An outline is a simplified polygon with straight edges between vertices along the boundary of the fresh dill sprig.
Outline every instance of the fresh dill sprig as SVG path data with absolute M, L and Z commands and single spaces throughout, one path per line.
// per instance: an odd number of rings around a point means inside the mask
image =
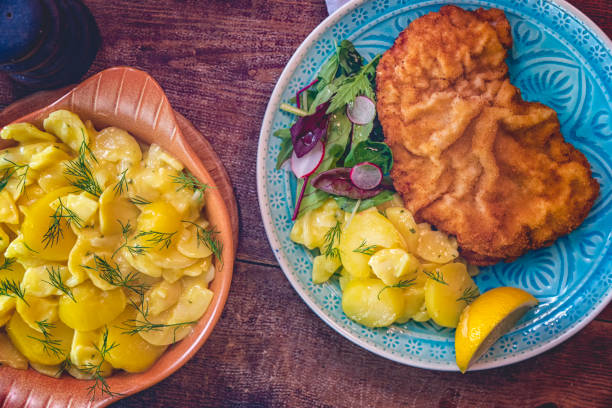
M 371 256 L 372 255 L 378 250 L 378 246 L 376 245 L 367 245 L 367 244 L 366 240 L 363 240 L 359 246 L 351 252 L 360 253 Z
M 471 287 L 465 289 L 461 297 L 457 298 L 456 302 L 465 301 L 467 305 L 471 304 L 480 294 L 478 287 L 471 286 Z
M 12 265 L 15 263 L 16 259 L 17 258 L 12 258 L 8 257 L 10 258 L 5 258 L 4 262 L 0 266 L 0 270 L 12 270 Z
M 122 235 L 124 239 L 124 243 L 115 250 L 112 255 L 111 260 L 122 248 L 126 248 L 132 256 L 141 255 L 148 249 L 151 248 L 147 246 L 143 246 L 139 244 L 133 245 L 128 245 L 129 241 L 129 235 L 131 232 L 131 225 L 129 219 L 126 224 L 122 224 L 121 220 L 117 220 L 121 227 L 122 231 Z
M 377 296 L 378 300 L 380 300 L 380 296 L 383 291 L 389 288 L 404 288 L 412 286 L 415 284 L 415 278 L 410 279 L 401 281 L 396 284 L 383 287 L 379 292 Z
M 40 342 L 42 346 L 44 351 L 49 355 L 53 354 L 57 357 L 63 356 L 63 351 L 59 347 L 62 342 L 60 339 L 53 339 L 48 331 L 55 328 L 55 324 L 47 322 L 47 320 L 45 319 L 41 321 L 35 321 L 44 338 L 42 339 L 32 336 L 27 335 L 27 337 Z
M 24 241 L 22 242 L 25 247 L 30 251 L 34 253 L 39 253 L 39 252 L 33 249 Z
M 120 268 L 115 262 L 114 266 L 104 258 L 103 258 L 95 254 L 93 255 L 95 267 L 84 265 L 81 266 L 90 270 L 96 271 L 101 279 L 114 286 L 125 288 L 132 291 L 137 294 L 142 298 L 149 286 L 138 282 L 137 280 L 138 272 L 130 272 L 124 276 L 120 270 Z
M 92 401 L 96 399 L 97 392 L 100 392 L 101 395 L 106 394 L 111 397 L 120 396 L 123 394 L 113 392 L 103 375 L 103 371 L 102 367 L 110 351 L 119 346 L 116 342 L 108 343 L 108 329 L 106 326 L 102 335 L 102 343 L 100 347 L 94 345 L 101 357 L 100 361 L 96 364 L 92 363 L 86 363 L 83 367 L 79 367 L 79 370 L 90 375 L 94 383 L 87 389 Z
M 77 158 L 67 163 L 64 172 L 71 184 L 79 189 L 98 197 L 102 194 L 102 190 L 93 174 L 87 155 L 94 161 L 97 163 L 97 160 L 87 145 L 85 139 L 83 139 Z
M 29 308 L 29 303 L 25 300 L 25 289 L 22 289 L 19 283 L 13 280 L 6 279 L 2 279 L 0 282 L 0 296 L 5 296 L 17 298 L 21 299 Z
M 324 244 L 322 254 L 326 257 L 339 258 L 339 250 L 335 246 L 336 242 L 339 242 L 342 231 L 341 225 L 340 221 L 336 221 L 336 224 L 327 231 L 324 236 Z
M 4 169 L 4 172 L 2 176 L 0 176 L 0 192 L 4 189 L 10 180 L 14 174 L 19 179 L 17 187 L 23 193 L 25 189 L 27 177 L 28 172 L 30 168 L 29 164 L 20 165 L 6 158 L 2 159 L 10 164 L 10 166 Z M 23 171 L 19 174 L 16 173 L 23 168 Z
M 194 225 L 196 228 L 196 237 L 198 241 L 198 245 L 202 244 L 206 246 L 214 255 L 221 264 L 223 262 L 222 258 L 223 244 L 216 236 L 220 233 L 213 228 L 205 228 L 193 222 L 183 220 L 182 222 L 188 223 Z
M 193 191 L 199 193 L 199 198 L 202 198 L 206 190 L 213 187 L 201 182 L 196 178 L 189 172 L 186 170 L 183 172 L 179 172 L 177 176 L 171 176 L 172 181 L 179 186 L 176 191 L 179 191 L 185 189 L 189 189 Z
M 49 277 L 49 281 L 42 281 L 54 287 L 59 290 L 65 294 L 75 303 L 76 303 L 72 290 L 64 283 L 61 274 L 60 268 L 50 267 L 45 267 Z
M 444 279 L 443 273 L 438 269 L 437 268 L 433 271 L 431 271 L 423 270 L 423 273 L 431 279 L 439 283 L 446 285 L 448 285 L 448 284 Z
M 72 221 L 79 227 L 83 227 L 83 220 L 74 212 L 68 208 L 62 203 L 61 198 L 58 198 L 59 203 L 53 215 L 51 215 L 51 222 L 47 231 L 43 236 L 42 242 L 45 248 L 55 245 L 63 235 L 61 223 L 63 219 L 68 227 Z
M 171 244 L 171 240 L 173 236 L 177 233 L 177 231 L 170 233 L 154 231 L 140 231 L 135 237 L 136 239 L 142 237 L 147 241 L 155 244 L 159 244 L 163 248 L 169 248 Z
M 113 188 L 114 193 L 115 191 L 115 196 L 123 194 L 124 189 L 127 193 L 129 188 L 127 179 L 126 178 L 126 173 L 129 169 L 125 169 L 121 174 L 119 180 L 115 186 Z
M 170 324 L 154 323 L 148 320 L 146 313 L 141 313 L 143 319 L 130 319 L 123 322 L 124 327 L 119 327 L 123 330 L 122 334 L 133 335 L 143 332 L 160 331 L 165 328 L 173 328 L 174 332 L 173 334 L 174 336 L 173 343 L 176 342 L 176 333 L 180 328 L 191 325 L 197 323 L 197 320 L 193 321 L 174 323 Z
M 148 200 L 138 195 L 136 195 L 129 198 L 128 199 L 132 204 L 137 205 L 144 205 L 151 204 L 151 201 Z

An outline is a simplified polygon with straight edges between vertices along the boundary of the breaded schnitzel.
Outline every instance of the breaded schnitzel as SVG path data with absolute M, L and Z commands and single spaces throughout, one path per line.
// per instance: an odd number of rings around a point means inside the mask
M 556 112 L 543 104 L 523 101 L 519 90 L 510 83 L 505 59 L 512 43 L 509 24 L 503 12 L 497 9 L 469 11 L 453 6 L 446 6 L 412 22 L 399 36 L 392 48 L 384 54 L 377 68 L 377 109 L 387 143 L 393 151 L 394 165 L 391 174 L 395 187 L 417 219 L 431 223 L 440 230 L 457 237 L 462 256 L 475 265 L 490 265 L 503 260 L 512 261 L 529 250 L 552 244 L 554 240 L 578 227 L 586 217 L 600 191 L 584 155 L 563 139 Z

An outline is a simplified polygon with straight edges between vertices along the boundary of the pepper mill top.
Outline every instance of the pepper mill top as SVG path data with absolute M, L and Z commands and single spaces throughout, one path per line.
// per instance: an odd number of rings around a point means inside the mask
M 80 0 L 0 0 L 0 70 L 7 72 L 16 82 L 33 89 L 46 89 L 58 87 L 76 82 L 86 73 L 96 54 L 100 44 L 100 38 L 98 28 L 92 15 Z

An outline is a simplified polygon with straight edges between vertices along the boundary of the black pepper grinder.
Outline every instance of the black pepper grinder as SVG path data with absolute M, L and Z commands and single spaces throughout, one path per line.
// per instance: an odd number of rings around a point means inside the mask
M 76 82 L 87 72 L 100 46 L 100 37 L 98 28 L 92 14 L 80 0 L 0 0 L 0 70 L 7 72 L 15 81 L 31 89 L 50 89 Z

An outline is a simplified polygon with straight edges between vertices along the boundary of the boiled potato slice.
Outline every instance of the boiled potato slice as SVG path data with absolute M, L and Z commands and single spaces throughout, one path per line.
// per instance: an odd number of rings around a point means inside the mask
M 5 190 L 0 192 L 0 222 L 12 224 L 19 224 L 19 212 L 14 200 L 10 193 Z
M 435 279 L 431 277 L 425 282 L 425 301 L 428 313 L 434 321 L 441 326 L 455 328 L 458 323 L 460 314 L 468 303 L 462 299 L 473 295 L 478 296 L 478 288 L 467 272 L 466 266 L 461 263 L 453 263 L 442 266 L 431 274 Z
M 124 370 L 133 373 L 145 371 L 152 366 L 168 347 L 164 345 L 153 345 L 144 340 L 137 334 L 126 334 L 125 322 L 143 318 L 133 308 L 129 307 L 108 326 L 108 333 L 107 344 L 118 344 L 108 354 L 106 358 L 109 363 L 115 368 Z
M 50 283 L 52 283 L 51 275 L 59 276 L 64 284 L 71 275 L 66 266 L 59 264 L 46 264 L 39 266 L 31 267 L 25 270 L 22 282 L 22 286 L 25 292 L 30 295 L 42 298 L 54 295 L 59 296 L 64 293 Z
M 24 241 L 32 250 L 36 252 L 37 257 L 51 261 L 63 261 L 67 260 L 70 252 L 76 241 L 76 236 L 66 224 L 65 220 L 60 221 L 60 227 L 63 234 L 57 234 L 57 240 L 50 240 L 45 238 L 45 235 L 49 229 L 51 224 L 51 219 L 55 212 L 49 204 L 62 196 L 74 191 L 74 187 L 64 187 L 56 190 L 47 194 L 31 206 L 28 210 L 22 225 L 21 230 L 23 234 Z
M 205 258 L 211 255 L 212 252 L 208 246 L 201 242 L 198 238 L 198 231 L 195 225 L 187 224 L 180 234 L 177 243 L 177 249 L 183 256 L 194 258 Z M 208 225 L 208 222 L 204 221 L 196 223 L 206 229 Z
M 27 212 L 27 208 L 28 208 L 37 201 L 43 197 L 47 193 L 40 186 L 36 184 L 31 184 L 33 185 L 28 186 L 27 193 L 20 196 L 16 203 L 21 212 L 24 216 Z
M 331 228 L 335 226 L 338 221 L 344 222 L 344 212 L 338 206 L 334 199 L 330 198 L 320 207 L 314 210 L 307 212 L 297 219 L 294 224 L 289 237 L 295 242 L 303 245 L 310 249 L 325 246 L 325 235 Z M 335 246 L 339 243 L 334 242 Z
M 73 365 L 80 368 L 79 373 L 77 378 L 84 379 L 91 378 L 93 373 L 86 367 L 94 367 L 99 365 L 102 359 L 100 353 L 96 347 L 102 340 L 102 335 L 101 330 L 95 330 L 93 331 L 74 331 L 73 339 L 70 352 L 70 360 Z M 112 368 L 111 364 L 105 361 L 101 364 L 100 374 L 104 377 L 109 377 L 112 373 Z M 109 348 L 112 343 L 107 342 Z
M 129 133 L 124 130 L 114 127 L 107 127 L 99 132 L 93 139 L 91 146 L 92 151 L 98 160 L 103 160 L 111 162 L 127 161 L 132 164 L 139 163 L 142 158 L 142 152 L 138 143 Z
M 47 193 L 49 193 L 63 187 L 69 186 L 70 184 L 64 173 L 65 166 L 66 166 L 65 161 L 63 161 L 55 164 L 46 168 L 39 173 L 38 182 L 39 186 Z
M 59 110 L 51 113 L 43 122 L 43 126 L 46 131 L 55 135 L 71 148 L 73 151 L 78 152 L 83 142 L 89 145 L 89 136 L 88 131 L 81 119 L 76 114 L 66 110 Z
M 213 297 L 213 292 L 208 289 L 208 282 L 201 276 L 193 278 L 189 277 L 183 278 L 183 290 L 176 305 L 157 316 L 148 316 L 149 322 L 157 324 L 173 325 L 175 326 L 164 327 L 159 330 L 143 331 L 139 333 L 142 338 L 151 344 L 160 345 L 168 345 L 180 340 L 187 336 L 191 331 L 191 324 L 187 325 L 182 325 L 182 323 L 195 322 L 205 313 Z
M 151 287 L 145 294 L 145 301 L 149 308 L 149 312 L 153 315 L 157 315 L 165 311 L 177 303 L 181 294 L 182 286 L 181 280 L 172 283 L 162 280 Z
M 374 208 L 356 214 L 348 226 L 342 231 L 339 248 L 342 264 L 347 271 L 357 278 L 368 278 L 371 274 L 371 269 L 368 263 L 371 256 L 367 253 L 359 252 L 359 248 L 372 247 L 372 251 L 376 251 L 384 248 L 405 248 L 405 244 L 404 240 L 398 231 L 388 219 L 383 216 Z
M 56 297 L 39 298 L 25 293 L 24 300 L 20 299 L 17 299 L 16 304 L 16 310 L 26 324 L 27 324 L 33 329 L 39 331 L 41 330 L 38 322 L 47 321 L 45 322 L 53 323 L 57 321 L 58 317 L 58 301 Z
M 402 324 L 407 322 L 421 311 L 421 309 L 425 307 L 425 300 L 424 285 L 413 285 L 402 289 L 402 293 L 404 301 L 404 305 L 403 310 L 396 320 L 396 322 Z
M 30 169 L 40 170 L 45 169 L 49 167 L 54 164 L 64 160 L 70 160 L 71 158 L 67 152 L 63 150 L 58 144 L 53 144 L 46 147 L 41 151 L 36 153 L 31 157 L 30 164 Z
M 364 279 L 362 280 L 354 280 L 348 283 L 344 290 L 342 298 L 342 307 L 345 314 L 351 319 L 363 325 L 370 327 L 382 327 L 389 326 L 403 313 L 404 301 L 401 289 L 388 287 L 378 279 Z
M 28 361 L 11 342 L 9 338 L 6 333 L 0 332 L 0 363 L 16 369 L 24 370 L 28 368 Z
M 411 253 L 415 253 L 418 244 L 417 225 L 410 211 L 402 207 L 392 207 L 386 209 L 385 214 L 389 220 L 402 235 L 406 243 L 406 249 Z
M 17 123 L 5 126 L 0 132 L 0 138 L 8 140 L 13 140 L 25 144 L 39 142 L 55 142 L 56 138 L 51 134 L 40 130 L 35 126 L 29 123 Z
M 417 258 L 403 250 L 404 249 L 383 249 L 372 255 L 368 263 L 376 276 L 380 279 L 387 285 L 395 285 L 402 281 L 411 280 L 416 278 L 420 264 Z
M 60 198 L 52 202 L 50 205 L 54 210 L 59 206 L 60 202 L 67 208 L 76 214 L 82 227 L 93 224 L 95 219 L 94 216 L 98 209 L 98 202 L 96 197 L 92 196 L 89 193 L 83 192 L 79 194 L 69 194 Z M 72 223 L 73 226 L 78 223 Z
M 123 292 L 120 288 L 108 291 L 101 290 L 89 281 L 85 282 L 73 288 L 72 291 L 76 302 L 66 295 L 61 295 L 59 303 L 59 317 L 64 323 L 75 330 L 84 331 L 91 331 L 99 328 L 115 319 L 124 309 L 126 304 L 126 298 Z
M 0 223 L 0 251 L 4 251 L 8 246 L 10 242 L 10 239 L 7 233 Z
M 335 271 L 342 266 L 342 265 L 338 256 L 331 256 L 319 255 L 314 258 L 313 264 L 312 279 L 313 283 L 318 284 L 325 282 L 333 275 Z
M 458 257 L 457 243 L 455 239 L 439 231 L 422 231 L 419 235 L 417 250 L 416 251 L 417 255 L 427 261 L 443 264 L 451 262 Z
M 340 276 L 338 280 L 341 290 L 344 291 L 347 285 L 350 281 L 354 280 L 353 276 L 346 271 L 343 267 L 340 271 Z
M 99 214 L 100 230 L 103 235 L 110 235 L 121 234 L 122 230 L 121 224 L 125 225 L 129 222 L 133 225 L 139 214 L 139 209 L 125 197 L 117 195 L 114 190 L 114 185 L 109 185 L 102 194 L 99 199 Z
M 0 316 L 4 316 L 6 318 L 7 315 L 10 319 L 10 317 L 16 305 L 16 298 L 7 296 L 0 296 Z
M 151 259 L 151 255 L 146 252 L 141 255 L 137 255 L 133 256 L 126 251 L 122 251 L 128 264 L 139 272 L 143 274 L 147 275 L 151 277 L 158 278 L 162 276 L 163 268 L 159 266 Z
M 70 350 L 74 331 L 60 321 L 55 322 L 52 327 L 48 329 L 49 338 L 55 342 L 54 346 L 58 349 L 56 353 L 48 347 L 45 351 L 43 342 L 44 338 L 42 333 L 33 329 L 26 323 L 23 320 L 19 314 L 15 313 L 11 319 L 7 326 L 7 333 L 14 346 L 32 363 L 47 365 L 54 365 L 59 364 L 63 361 Z
M 162 201 L 158 201 L 142 207 L 142 211 L 138 217 L 137 224 L 139 231 L 144 232 L 153 231 L 165 234 L 171 234 L 175 233 L 181 229 L 182 225 L 179 215 L 171 204 Z M 151 235 L 143 235 L 140 240 L 144 242 L 153 243 L 155 238 Z M 176 240 L 176 236 L 172 236 L 171 243 Z
M 31 368 L 40 373 L 46 376 L 56 378 L 60 378 L 62 372 L 61 365 L 59 364 L 52 365 L 42 364 L 31 362 L 30 364 Z
M 145 155 L 144 160 L 146 166 L 152 168 L 167 167 L 174 170 L 179 171 L 183 170 L 184 167 L 181 162 L 176 159 L 163 150 L 159 145 L 155 144 L 151 144 L 148 150 Z

